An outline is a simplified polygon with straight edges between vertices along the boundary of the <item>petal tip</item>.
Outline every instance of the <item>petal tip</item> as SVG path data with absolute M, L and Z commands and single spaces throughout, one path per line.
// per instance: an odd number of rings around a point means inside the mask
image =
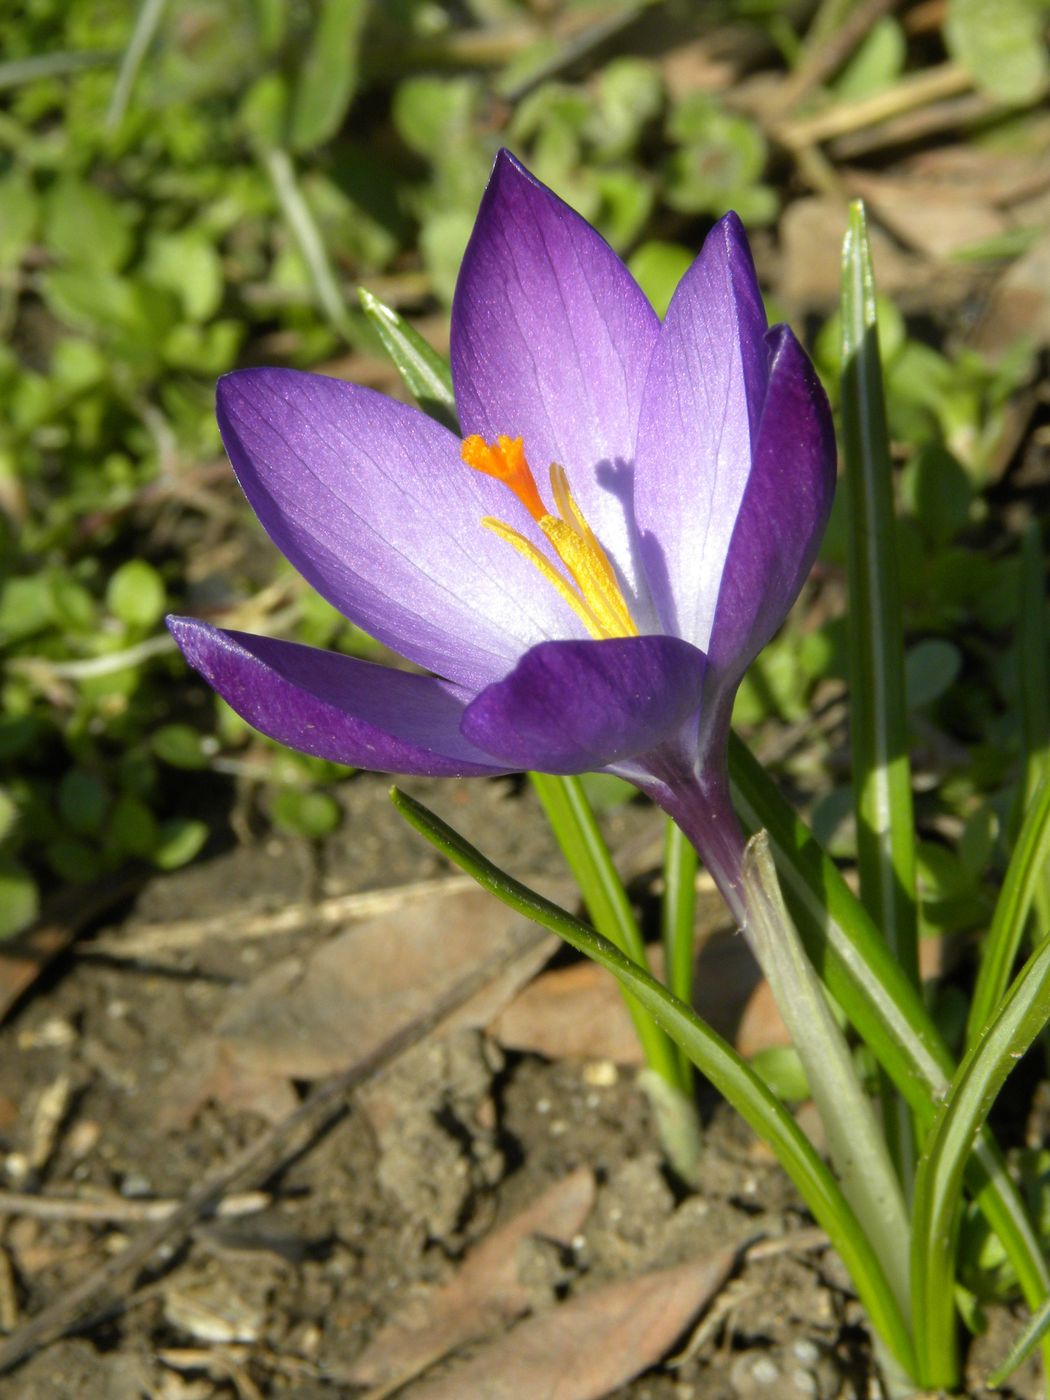
M 203 670 L 205 663 L 203 647 L 217 635 L 217 629 L 200 619 L 181 615 L 169 614 L 164 619 L 167 628 L 187 663 L 198 670 Z

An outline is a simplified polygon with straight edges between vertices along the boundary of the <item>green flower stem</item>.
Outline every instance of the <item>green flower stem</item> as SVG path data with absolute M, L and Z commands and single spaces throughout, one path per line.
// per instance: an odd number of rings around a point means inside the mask
M 909 1307 L 910 1229 L 903 1194 L 874 1110 L 856 1074 L 850 1048 L 831 1011 L 827 998 L 784 905 L 765 832 L 760 832 L 749 840 L 743 860 L 741 886 L 746 914 L 744 930 L 768 982 L 802 1065 L 825 1131 L 829 1154 L 845 1195 L 869 1239 L 873 1242 L 902 1311 Z
M 693 1003 L 694 956 L 695 948 L 695 885 L 698 862 L 696 851 L 680 829 L 671 819 L 666 825 L 663 863 L 664 891 L 661 912 L 661 930 L 665 961 L 665 981 L 672 992 L 689 1006 Z M 686 1084 L 692 1084 L 692 1065 L 682 1052 L 682 1066 Z
M 760 965 L 805 1070 L 810 1090 L 823 1122 L 829 1153 L 845 1196 L 878 1258 L 901 1311 L 909 1311 L 910 1285 L 909 1260 L 910 1229 L 900 1184 L 875 1112 L 856 1075 L 847 1042 L 833 1016 L 824 991 L 783 902 L 764 831 L 745 844 L 731 801 L 725 748 L 712 749 L 700 775 L 672 757 L 646 789 L 689 837 L 746 937 Z
M 644 941 L 623 885 L 579 778 L 532 773 L 530 779 L 596 928 L 637 965 L 649 971 Z M 651 1072 L 640 1080 L 652 1105 L 667 1156 L 676 1172 L 688 1183 L 696 1180 L 701 1141 L 699 1118 L 677 1047 L 651 1016 L 624 987 L 623 996 Z

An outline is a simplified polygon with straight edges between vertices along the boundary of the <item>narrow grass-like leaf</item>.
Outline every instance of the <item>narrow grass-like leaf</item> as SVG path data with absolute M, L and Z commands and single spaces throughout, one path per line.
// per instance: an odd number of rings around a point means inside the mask
M 736 807 L 750 830 L 767 829 L 785 897 L 808 954 L 835 1000 L 909 1103 L 921 1128 L 928 1127 L 938 1101 L 946 1094 L 955 1065 L 919 993 L 896 963 L 868 914 L 845 883 L 838 870 L 746 747 L 733 735 L 730 746 L 730 763 Z M 974 1145 L 967 1178 L 977 1204 L 1005 1247 L 1029 1306 L 1037 1308 L 1050 1288 L 1050 1273 L 1039 1238 L 989 1131 L 985 1130 Z M 1043 1342 L 1050 1366 L 1050 1344 Z
M 649 970 L 643 937 L 626 892 L 579 778 L 530 773 L 530 779 L 596 929 L 634 962 Z M 638 1003 L 628 995 L 626 1001 L 649 1064 L 669 1082 L 685 1090 L 674 1045 Z
M 956 1383 L 954 1278 L 959 1212 L 965 1166 L 974 1141 L 1007 1077 L 1050 1018 L 1050 940 L 1046 940 L 1025 965 L 979 1041 L 968 1050 L 930 1132 L 917 1173 L 913 1209 L 912 1304 L 920 1377 L 928 1386 L 950 1388 Z
M 432 348 L 416 330 L 395 311 L 386 305 L 365 288 L 360 286 L 358 294 L 363 311 L 376 331 L 389 357 L 402 376 L 405 384 L 425 413 L 443 423 L 455 433 L 459 430 L 450 370 L 447 359 Z
M 693 1003 L 697 853 L 676 823 L 668 819 L 666 826 L 663 861 L 664 890 L 661 911 L 661 931 L 665 960 L 665 981 L 672 992 L 689 1006 Z M 691 1067 L 683 1055 L 684 1082 L 691 1083 Z
M 122 122 L 144 59 L 161 23 L 168 0 L 141 0 L 129 41 L 125 49 L 117 75 L 105 120 L 106 129 L 110 132 L 117 130 Z
M 1003 1385 L 1010 1375 L 1021 1366 L 1050 1331 L 1050 1295 L 1043 1305 L 1032 1314 L 1003 1362 L 986 1378 L 986 1387 L 997 1388 Z
M 0 64 L 0 92 L 43 79 L 70 76 L 91 69 L 114 66 L 120 58 L 118 51 L 85 49 L 41 54 L 11 60 Z
M 1026 527 L 1022 541 L 1018 611 L 1018 654 L 1024 763 L 1023 806 L 1030 805 L 1041 783 L 1050 776 L 1050 638 L 1047 626 L 1045 558 L 1038 524 L 1032 520 Z M 1043 866 L 1035 885 L 1035 909 L 1038 922 L 1037 939 L 1050 934 L 1050 866 L 1049 862 Z
M 982 948 L 982 958 L 967 1024 L 967 1045 L 971 1044 L 978 1038 L 1005 994 L 1035 896 L 1050 861 L 1050 778 L 1044 778 L 1028 808 L 1012 854 L 996 905 L 991 925 Z
M 878 338 L 875 283 L 862 203 L 853 203 L 843 253 L 841 317 L 843 337 L 841 403 L 845 468 L 843 486 L 848 509 L 849 669 L 850 727 L 861 898 L 907 976 L 918 986 L 915 835 L 908 750 L 903 633 L 897 569 L 892 475 Z M 902 1180 L 909 1180 L 915 1159 L 911 1121 L 889 1083 L 882 1092 L 886 1128 Z
M 278 146 L 262 151 L 262 160 L 269 175 L 286 221 L 309 273 L 319 305 L 333 328 L 346 339 L 351 339 L 348 313 L 319 228 L 297 182 L 294 164 L 287 151 Z
M 914 1360 L 909 1332 L 876 1256 L 834 1178 L 785 1108 L 744 1060 L 683 1003 L 600 934 L 496 868 L 457 833 L 415 800 L 394 788 L 391 799 L 404 818 L 447 857 L 507 905 L 550 930 L 612 972 L 685 1051 L 689 1058 L 771 1147 L 840 1254 L 877 1331 L 904 1370 L 913 1374 Z
M 312 37 L 293 85 L 289 116 L 288 139 L 293 151 L 304 152 L 335 135 L 347 112 L 357 80 L 360 33 L 366 16 L 367 0 L 321 0 Z

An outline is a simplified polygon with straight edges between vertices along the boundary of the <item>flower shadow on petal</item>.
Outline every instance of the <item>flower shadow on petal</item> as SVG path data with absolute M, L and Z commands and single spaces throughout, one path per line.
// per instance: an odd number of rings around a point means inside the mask
M 667 636 L 639 636 L 597 641 L 565 641 L 540 644 L 528 651 L 504 680 L 490 685 L 466 708 L 462 728 L 465 736 L 505 765 L 560 774 L 582 773 L 644 755 L 675 743 L 699 710 L 706 664 L 705 656 L 689 643 Z

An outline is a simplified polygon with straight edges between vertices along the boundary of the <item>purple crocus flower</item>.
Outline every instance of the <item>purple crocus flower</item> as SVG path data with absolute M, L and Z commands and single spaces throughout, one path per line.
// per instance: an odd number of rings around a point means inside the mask
M 428 674 L 409 673 L 271 638 L 222 630 L 188 617 L 168 621 L 187 660 L 250 724 L 293 748 L 356 766 L 411 775 L 482 775 L 532 769 L 565 775 L 603 769 L 629 778 L 678 816 L 687 790 L 714 815 L 724 804 L 724 751 L 733 694 L 747 666 L 781 623 L 810 568 L 832 499 L 835 453 L 828 403 L 810 363 L 788 327 L 768 328 L 746 239 L 735 214 L 718 222 L 680 283 L 662 323 L 624 264 L 593 228 L 505 152 L 497 158 L 462 266 L 452 311 L 451 356 L 456 402 L 465 441 L 413 408 L 347 382 L 284 369 L 253 369 L 227 375 L 218 386 L 218 414 L 223 440 L 245 494 L 273 541 L 306 579 L 342 613 Z

